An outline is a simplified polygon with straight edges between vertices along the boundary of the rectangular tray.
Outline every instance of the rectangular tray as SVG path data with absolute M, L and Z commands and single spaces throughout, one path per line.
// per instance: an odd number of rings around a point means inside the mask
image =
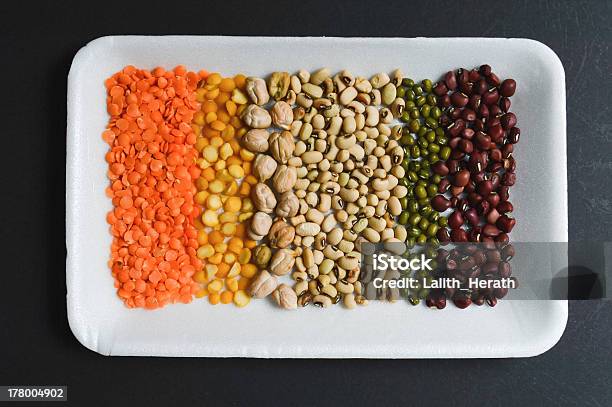
M 449 69 L 490 63 L 498 75 L 517 79 L 518 89 L 511 108 L 517 114 L 523 136 L 516 150 L 518 183 L 511 191 L 518 223 L 511 237 L 517 241 L 546 242 L 567 241 L 566 121 L 564 70 L 556 54 L 542 43 L 526 39 L 450 38 L 292 38 L 177 36 L 115 36 L 96 39 L 81 49 L 74 58 L 68 79 L 67 156 L 66 172 L 67 308 L 70 326 L 77 339 L 87 348 L 104 355 L 299 358 L 478 358 L 535 356 L 551 348 L 560 339 L 567 322 L 567 301 L 502 301 L 494 308 L 475 306 L 463 311 L 449 305 L 443 312 L 401 303 L 391 304 L 377 303 L 351 311 L 339 306 L 323 310 L 311 307 L 293 312 L 283 311 L 260 299 L 242 310 L 232 306 L 210 306 L 206 300 L 196 300 L 189 305 L 177 304 L 156 311 L 128 310 L 116 296 L 112 276 L 107 267 L 111 238 L 105 217 L 112 204 L 103 191 L 108 184 L 104 156 L 108 147 L 100 137 L 108 121 L 103 80 L 129 64 L 144 68 L 184 66 L 192 70 L 206 69 L 228 75 L 239 73 L 263 77 L 275 70 L 296 71 L 301 68 L 312 70 L 328 65 L 333 71 L 346 68 L 361 76 L 400 68 L 413 79 L 437 79 Z

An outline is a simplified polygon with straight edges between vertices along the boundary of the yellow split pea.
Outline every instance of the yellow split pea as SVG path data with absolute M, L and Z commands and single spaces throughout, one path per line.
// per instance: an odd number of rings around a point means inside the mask
M 203 261 L 204 268 L 195 273 L 194 280 L 203 287 L 196 293 L 197 298 L 207 297 L 211 304 L 234 304 L 239 307 L 245 307 L 251 299 L 245 291 L 258 268 L 251 261 L 251 249 L 255 246 L 255 242 L 247 238 L 244 222 L 253 216 L 254 208 L 249 196 L 251 187 L 257 181 L 251 174 L 251 164 L 255 157 L 253 153 L 241 147 L 239 140 L 247 131 L 239 117 L 248 102 L 245 92 L 245 75 L 237 75 L 232 78 L 223 78 L 219 73 L 212 73 L 201 81 L 196 92 L 196 98 L 201 104 L 201 110 L 195 114 L 192 126 L 198 136 L 195 146 L 199 154 L 196 163 L 202 170 L 202 175 L 196 182 L 197 191 L 194 202 L 203 207 L 202 216 L 195 222 L 198 229 L 198 242 L 197 257 Z

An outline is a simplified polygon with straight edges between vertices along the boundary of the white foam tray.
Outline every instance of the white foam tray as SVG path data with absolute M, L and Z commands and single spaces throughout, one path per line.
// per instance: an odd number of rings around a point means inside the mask
M 511 109 L 517 114 L 523 135 L 516 151 L 518 184 L 511 191 L 518 223 L 512 235 L 516 241 L 567 241 L 566 125 L 564 70 L 555 52 L 539 42 L 525 39 L 447 38 L 289 38 L 173 36 L 116 36 L 96 39 L 81 49 L 74 58 L 68 79 L 67 162 L 66 180 L 67 304 L 69 323 L 74 335 L 85 347 L 104 355 L 127 355 L 294 358 L 478 358 L 535 356 L 551 348 L 560 339 L 567 322 L 567 301 L 501 301 L 495 309 L 484 306 L 460 310 L 452 306 L 440 311 L 403 304 L 373 304 L 350 312 L 339 306 L 323 310 L 312 307 L 286 313 L 259 299 L 244 309 L 228 306 L 209 306 L 206 300 L 196 300 L 188 305 L 172 305 L 156 311 L 128 310 L 116 296 L 107 262 L 111 240 L 105 217 L 112 204 L 103 191 L 108 183 L 104 156 L 107 146 L 100 138 L 107 122 L 103 80 L 129 63 L 144 68 L 182 64 L 193 70 L 205 69 L 230 75 L 241 72 L 263 76 L 274 70 L 316 69 L 325 64 L 334 70 L 348 68 L 355 74 L 366 75 L 399 67 L 413 79 L 438 78 L 449 69 L 490 63 L 501 78 L 514 77 L 519 84 Z

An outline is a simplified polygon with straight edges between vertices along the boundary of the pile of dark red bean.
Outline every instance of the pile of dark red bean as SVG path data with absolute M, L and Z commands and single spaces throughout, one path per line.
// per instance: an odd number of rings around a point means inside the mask
M 441 244 L 455 242 L 459 243 L 478 242 L 482 244 L 468 246 L 471 253 L 441 251 L 444 257 L 437 259 L 446 266 L 446 276 L 467 278 L 472 277 L 492 279 L 511 275 L 507 259 L 496 261 L 498 257 L 493 251 L 501 253 L 508 244 L 509 236 L 516 222 L 512 216 L 513 206 L 509 199 L 509 189 L 516 181 L 516 164 L 513 154 L 514 145 L 519 141 L 520 135 L 516 115 L 510 111 L 511 103 L 510 98 L 516 91 L 516 82 L 512 79 L 501 80 L 488 65 L 481 65 L 479 69 L 450 71 L 434 86 L 433 91 L 443 112 L 439 120 L 452 151 L 448 160 L 435 163 L 431 169 L 443 178 L 438 186 L 439 195 L 432 198 L 431 204 L 434 209 L 440 212 L 451 210 L 448 220 L 448 228 L 441 228 L 436 235 Z M 457 292 L 446 290 L 431 293 L 426 303 L 430 306 L 444 308 L 448 296 L 458 307 L 465 308 L 473 302 L 480 305 L 486 302 L 493 307 L 508 290 L 485 292 L 461 290 Z M 464 260 L 470 267 L 457 267 L 457 255 L 469 258 Z M 474 253 L 478 253 L 473 265 L 472 261 Z

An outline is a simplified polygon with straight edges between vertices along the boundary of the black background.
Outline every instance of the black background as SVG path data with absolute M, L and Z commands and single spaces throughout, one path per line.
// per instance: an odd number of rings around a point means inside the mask
M 72 58 L 78 49 L 96 37 L 114 34 L 181 34 L 357 36 L 449 36 L 529 37 L 546 43 L 559 55 L 565 67 L 567 82 L 569 207 L 570 240 L 612 239 L 612 194 L 610 190 L 612 138 L 610 99 L 611 1 L 508 1 L 504 2 L 364 1 L 288 1 L 275 4 L 255 1 L 178 1 L 170 2 L 49 2 L 44 4 L 22 1 L 1 2 L 0 11 L 0 68 L 2 163 L 2 267 L 0 283 L 3 308 L 0 312 L 0 384 L 68 384 L 70 405 L 297 405 L 348 405 L 611 405 L 612 393 L 610 357 L 612 350 L 612 303 L 603 301 L 571 302 L 567 330 L 557 346 L 539 358 L 500 360 L 297 360 L 122 358 L 103 357 L 83 348 L 70 333 L 65 311 L 65 157 L 66 79 Z

